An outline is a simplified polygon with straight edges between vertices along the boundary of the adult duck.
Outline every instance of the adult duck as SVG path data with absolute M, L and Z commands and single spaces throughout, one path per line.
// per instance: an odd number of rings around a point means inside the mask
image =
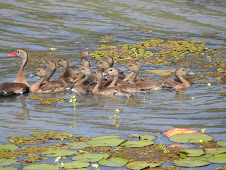
M 177 68 L 175 72 L 176 79 L 170 78 L 163 79 L 160 81 L 162 86 L 165 88 L 168 88 L 176 90 L 186 89 L 186 88 L 190 87 L 190 83 L 182 77 L 188 74 L 188 72 L 187 68 L 181 67 L 179 68 Z
M 25 67 L 27 63 L 28 59 L 28 54 L 25 50 L 21 49 L 19 49 L 14 52 L 10 54 L 7 55 L 10 57 L 18 57 L 22 59 L 22 63 L 20 69 L 16 78 L 14 82 L 12 83 L 4 83 L 0 84 L 0 96 L 17 95 L 23 94 L 29 92 L 29 86 L 26 80 L 25 73 L 24 75 L 25 69 Z

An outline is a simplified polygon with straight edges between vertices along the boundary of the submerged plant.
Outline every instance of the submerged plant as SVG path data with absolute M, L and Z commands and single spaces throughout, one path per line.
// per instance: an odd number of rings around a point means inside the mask
M 118 115 L 120 111 L 121 110 L 117 109 L 115 110 L 115 114 L 112 116 L 108 118 L 113 121 L 113 125 L 115 122 L 115 127 L 117 127 L 118 129 L 119 125 L 118 121 L 119 117 Z

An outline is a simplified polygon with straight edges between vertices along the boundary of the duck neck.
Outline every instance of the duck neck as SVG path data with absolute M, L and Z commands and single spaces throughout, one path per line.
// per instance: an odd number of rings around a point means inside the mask
M 103 80 L 98 80 L 97 83 L 93 89 L 92 93 L 95 94 L 93 93 L 99 92 L 99 88 L 101 84 L 101 81 Z
M 55 72 L 56 71 L 56 67 L 52 69 L 51 68 L 50 72 L 46 77 L 44 81 L 49 81 L 49 80 Z
M 124 82 L 130 81 L 128 80 L 133 76 L 133 72 L 131 72 L 128 76 L 123 79 Z
M 181 76 L 176 75 L 177 79 L 186 87 L 189 87 L 190 85 L 190 83 Z
M 133 74 L 129 80 L 129 83 L 133 84 L 135 81 L 135 80 L 137 77 L 139 73 L 139 71 L 135 72 L 133 72 Z
M 23 58 L 21 66 L 18 74 L 14 82 L 17 83 L 23 83 L 27 85 L 28 86 L 29 86 L 26 80 L 25 73 L 24 75 L 25 67 L 26 65 L 28 60 L 28 56 L 25 57 L 27 58 Z
M 69 65 L 68 65 L 64 67 L 64 70 L 60 77 L 61 78 L 68 77 L 69 73 L 68 74 L 68 69 Z
M 76 82 L 74 85 L 83 85 L 84 82 L 90 78 L 86 75 L 84 75 L 86 76 L 82 79 Z
M 41 79 L 39 80 L 33 84 L 30 88 L 30 91 L 34 93 L 38 90 L 39 90 L 42 83 L 44 82 L 45 78 L 46 77 L 41 77 L 43 78 L 39 78 Z
M 108 88 L 111 87 L 115 87 L 118 80 L 118 76 L 114 76 L 112 81 L 108 87 Z

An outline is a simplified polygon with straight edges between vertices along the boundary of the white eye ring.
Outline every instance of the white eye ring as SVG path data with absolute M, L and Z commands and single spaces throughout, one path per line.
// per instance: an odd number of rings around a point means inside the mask
M 18 53 L 20 53 L 19 49 L 17 52 Z

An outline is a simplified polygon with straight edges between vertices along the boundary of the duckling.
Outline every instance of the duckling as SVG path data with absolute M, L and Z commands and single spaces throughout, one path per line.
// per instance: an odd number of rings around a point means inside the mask
M 54 92 L 64 91 L 68 88 L 69 88 L 67 83 L 64 81 L 60 79 L 56 80 L 50 81 L 49 80 L 54 73 L 55 73 L 56 69 L 56 64 L 54 62 L 48 61 L 46 63 L 46 67 L 50 69 L 50 71 L 49 76 L 48 74 L 40 87 L 40 89 L 44 91 L 50 87 L 48 86 L 53 86 L 57 89 L 54 90 Z
M 103 73 L 101 70 L 100 70 L 96 71 L 96 72 L 95 76 L 97 84 L 96 85 L 93 89 L 92 93 L 95 95 L 100 95 L 115 96 L 124 96 L 124 93 L 117 87 L 111 87 L 103 89 L 100 89 L 100 86 L 103 79 L 104 78 Z
M 79 93 L 83 93 L 92 92 L 92 86 L 88 85 L 90 84 L 84 85 L 84 81 L 85 83 L 92 75 L 92 71 L 90 67 L 82 66 L 81 66 L 80 70 L 81 72 L 84 76 L 85 77 L 81 79 L 76 82 L 71 90 L 74 92 Z
M 111 83 L 107 88 L 112 87 L 116 87 L 117 81 L 118 83 L 118 79 L 119 73 L 118 69 L 114 68 L 115 67 L 111 67 L 109 68 L 103 73 L 108 75 L 112 77 L 113 77 L 113 79 Z M 140 91 L 137 87 L 132 84 L 124 84 L 120 86 L 117 86 L 117 88 L 121 90 L 122 92 L 127 93 L 133 94 L 136 93 L 140 92 Z
M 190 83 L 182 77 L 186 75 L 187 75 L 188 71 L 187 72 L 187 68 L 181 67 L 179 68 L 177 68 L 175 72 L 176 78 L 177 79 L 170 78 L 164 79 L 160 81 L 162 86 L 166 88 L 171 88 L 176 90 L 185 89 L 189 87 L 190 87 Z
M 57 89 L 53 86 L 47 86 L 49 87 L 44 90 L 40 88 L 45 79 L 47 75 L 47 74 L 46 70 L 40 67 L 38 68 L 37 68 L 35 72 L 36 72 L 36 75 L 40 77 L 40 79 L 32 85 L 31 84 L 30 90 L 31 92 L 36 93 L 51 93 L 55 91 L 53 90 Z

